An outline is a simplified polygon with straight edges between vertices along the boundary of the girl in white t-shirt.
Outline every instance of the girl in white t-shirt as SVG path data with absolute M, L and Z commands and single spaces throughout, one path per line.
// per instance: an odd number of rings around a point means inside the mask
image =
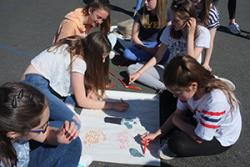
M 149 142 L 160 136 L 164 139 L 168 138 L 164 143 L 160 151 L 160 157 L 164 159 L 169 159 L 174 156 L 182 157 L 193 156 L 200 156 L 217 154 L 225 151 L 234 144 L 235 144 L 240 135 L 242 123 L 238 101 L 235 96 L 231 87 L 222 81 L 214 77 L 211 72 L 202 67 L 195 59 L 190 56 L 189 55 L 175 57 L 167 66 L 164 75 L 164 82 L 169 91 L 178 98 L 176 111 L 171 114 L 160 128 L 156 132 L 143 135 L 142 138 L 142 142 Z
M 108 75 L 109 67 L 109 53 L 111 49 L 111 45 L 106 36 L 99 32 L 93 32 L 83 39 L 77 36 L 74 36 L 63 39 L 53 46 L 45 50 L 31 60 L 31 63 L 24 73 L 25 77 L 24 82 L 34 86 L 44 93 L 48 100 L 50 109 L 51 111 L 50 118 L 54 120 L 74 120 L 80 127 L 79 119 L 72 110 L 72 105 L 76 105 L 80 107 L 92 109 L 109 109 L 119 111 L 124 111 L 128 108 L 128 104 L 120 102 L 107 102 L 102 99 Z M 67 106 L 66 103 L 73 104 Z
M 172 24 L 166 27 L 163 32 L 160 38 L 161 43 L 155 55 L 145 64 L 141 64 L 139 63 L 128 66 L 129 79 L 130 83 L 136 80 L 140 81 L 140 82 L 157 90 L 165 90 L 166 88 L 163 82 L 163 78 L 162 77 L 164 69 L 164 65 L 156 64 L 162 60 L 167 49 L 169 50 L 169 56 L 168 60 L 166 64 L 174 57 L 180 54 L 185 53 L 192 56 L 200 62 L 201 62 L 201 54 L 204 48 L 209 48 L 210 42 L 210 35 L 208 29 L 202 26 L 196 24 L 196 12 L 193 3 L 189 0 L 173 0 L 171 7 L 173 14 Z

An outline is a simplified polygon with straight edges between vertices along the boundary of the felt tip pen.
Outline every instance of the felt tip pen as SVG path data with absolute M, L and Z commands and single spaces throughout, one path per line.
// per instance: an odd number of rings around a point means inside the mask
M 124 100 L 122 98 L 120 99 L 123 104 L 125 104 Z
M 143 144 L 143 154 L 147 153 L 146 152 L 147 147 L 148 145 L 148 141 L 145 141 Z

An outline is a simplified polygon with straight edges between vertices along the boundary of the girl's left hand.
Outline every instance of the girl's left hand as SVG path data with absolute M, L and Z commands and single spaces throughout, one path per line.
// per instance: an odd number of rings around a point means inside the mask
M 57 136 L 57 142 L 61 144 L 68 144 L 74 139 L 78 136 L 78 129 L 74 122 L 65 121 L 63 125 L 59 130 Z
M 190 17 L 186 24 L 187 26 L 188 34 L 194 34 L 196 29 L 196 23 L 197 25 L 196 20 L 196 19 L 192 17 Z

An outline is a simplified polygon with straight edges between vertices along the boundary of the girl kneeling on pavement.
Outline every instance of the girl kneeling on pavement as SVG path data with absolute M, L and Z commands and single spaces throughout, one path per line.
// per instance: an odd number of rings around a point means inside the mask
M 107 109 L 119 111 L 125 111 L 128 107 L 128 103 L 116 102 L 108 102 L 103 100 L 105 85 L 105 81 L 108 77 L 109 67 L 109 53 L 111 49 L 111 45 L 106 36 L 99 32 L 93 32 L 83 39 L 78 36 L 74 36 L 63 39 L 48 49 L 45 50 L 31 60 L 31 63 L 24 73 L 25 79 L 22 81 L 35 87 L 43 93 L 47 97 L 50 110 L 50 119 L 64 121 L 66 120 L 73 121 L 80 127 L 80 120 L 77 115 L 73 110 L 73 106 L 77 105 L 79 107 L 91 109 Z

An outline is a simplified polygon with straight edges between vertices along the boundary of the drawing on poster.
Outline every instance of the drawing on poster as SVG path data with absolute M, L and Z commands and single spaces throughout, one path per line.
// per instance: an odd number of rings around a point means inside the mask
M 117 133 L 118 148 L 121 149 L 127 149 L 129 145 L 129 143 L 131 139 L 130 133 L 129 135 L 126 131 L 124 131 L 122 132 Z
M 106 140 L 106 137 L 102 130 L 98 129 L 91 129 L 93 130 L 89 130 L 85 135 L 84 140 L 85 145 L 89 146 L 89 145 L 102 143 L 103 142 Z
M 143 147 L 141 143 L 141 135 L 148 131 L 152 131 L 158 128 L 159 124 L 158 120 L 159 116 L 157 112 L 159 108 L 158 103 L 158 99 L 152 94 L 145 94 L 130 92 L 111 91 L 107 93 L 109 100 L 120 100 L 121 97 L 128 102 L 130 107 L 128 111 L 120 113 L 111 111 L 109 112 L 101 110 L 92 110 L 84 109 L 81 114 L 81 120 L 83 123 L 81 131 L 81 136 L 84 147 L 83 154 L 91 155 L 95 161 L 118 163 L 125 164 L 149 165 L 160 166 L 160 160 L 157 153 L 160 146 L 158 142 L 152 144 L 147 154 L 144 154 Z
M 139 149 L 134 148 L 130 148 L 129 151 L 130 155 L 134 157 L 145 157 L 140 153 L 141 152 L 137 150 Z
M 128 129 L 132 129 L 134 126 L 138 125 L 139 119 L 137 118 L 133 119 L 125 118 L 123 119 L 122 120 L 122 124 L 126 126 Z

